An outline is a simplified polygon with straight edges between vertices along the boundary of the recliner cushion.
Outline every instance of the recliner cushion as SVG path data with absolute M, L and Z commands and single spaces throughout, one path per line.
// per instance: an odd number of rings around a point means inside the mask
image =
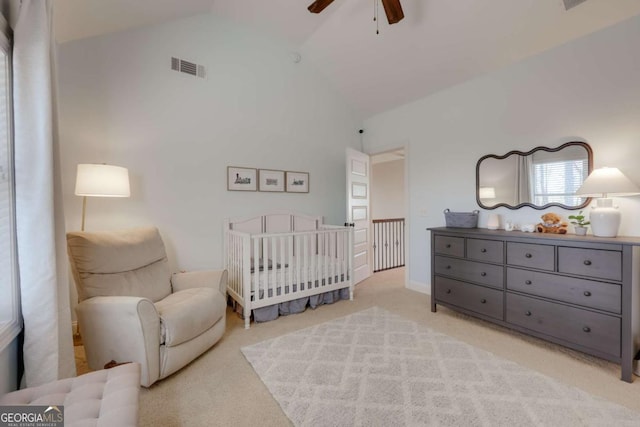
M 171 294 L 170 271 L 164 245 L 158 230 L 154 226 L 123 231 L 91 232 L 71 232 L 67 234 L 67 246 L 73 272 L 77 286 L 80 301 L 97 296 L 133 296 L 144 297 L 156 302 Z
M 160 343 L 170 347 L 179 345 L 198 336 L 210 328 L 225 315 L 226 307 L 225 297 L 216 289 L 208 288 L 193 288 L 174 293 L 159 301 L 155 305 L 160 317 L 161 329 Z

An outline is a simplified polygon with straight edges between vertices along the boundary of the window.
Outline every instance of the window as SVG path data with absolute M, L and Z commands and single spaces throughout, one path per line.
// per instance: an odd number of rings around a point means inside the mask
M 4 19 L 0 16 L 0 349 L 8 344 L 20 331 L 21 327 L 15 237 L 15 206 L 13 172 L 13 142 L 12 109 L 11 48 L 10 28 Z
M 570 206 L 576 206 L 584 203 L 584 198 L 574 195 L 588 175 L 588 159 L 568 159 L 566 160 L 547 162 L 537 162 L 534 160 L 533 167 L 534 181 L 535 185 L 534 192 L 534 204 L 541 206 L 550 203 L 558 203 Z

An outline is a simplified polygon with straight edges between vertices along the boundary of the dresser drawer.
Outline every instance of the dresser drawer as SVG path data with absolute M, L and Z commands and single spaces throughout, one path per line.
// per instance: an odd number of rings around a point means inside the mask
M 435 248 L 435 253 L 460 257 L 464 257 L 464 238 L 460 237 L 440 236 L 435 236 L 435 240 L 434 244 Z
M 437 256 L 435 258 L 435 273 L 463 280 L 503 289 L 504 275 L 504 266 L 487 264 L 460 259 Z
M 595 249 L 586 249 L 570 247 L 558 247 L 558 271 L 578 275 L 620 281 L 622 280 L 622 254 L 618 251 L 614 251 Z
M 507 264 L 552 271 L 555 269 L 555 247 L 550 245 L 529 244 L 513 242 L 507 242 Z
M 606 315 L 514 294 L 507 293 L 506 304 L 506 322 L 516 325 L 582 346 L 602 352 L 620 358 L 620 341 L 621 325 L 620 318 Z
M 467 239 L 467 259 L 497 263 L 503 263 L 504 257 L 504 253 L 503 249 L 504 245 L 502 241 L 478 239 Z
M 451 279 L 435 276 L 435 298 L 441 301 L 497 319 L 503 320 L 503 292 L 498 290 L 483 287 Z
M 562 301 L 569 303 L 621 314 L 621 285 L 594 281 L 514 268 L 508 267 L 507 272 L 507 289 Z

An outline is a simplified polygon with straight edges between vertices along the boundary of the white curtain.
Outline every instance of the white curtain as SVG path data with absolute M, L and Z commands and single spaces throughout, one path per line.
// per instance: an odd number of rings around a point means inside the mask
M 516 204 L 527 203 L 534 203 L 533 180 L 532 181 L 533 165 L 531 156 L 526 156 L 518 155 L 516 158 L 516 181 L 515 186 Z
M 73 351 L 63 216 L 58 152 L 55 61 L 55 43 L 52 26 L 52 0 L 22 0 L 14 35 L 13 63 L 14 79 L 15 157 L 17 237 L 22 314 L 24 321 L 24 359 L 25 369 L 22 385 L 28 387 L 75 375 L 75 360 Z

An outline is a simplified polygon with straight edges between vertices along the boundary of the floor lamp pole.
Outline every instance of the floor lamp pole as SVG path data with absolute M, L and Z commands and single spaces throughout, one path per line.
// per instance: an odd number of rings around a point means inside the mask
M 85 220 L 86 202 L 86 196 L 83 196 L 82 213 L 81 231 L 84 231 L 85 225 Z

